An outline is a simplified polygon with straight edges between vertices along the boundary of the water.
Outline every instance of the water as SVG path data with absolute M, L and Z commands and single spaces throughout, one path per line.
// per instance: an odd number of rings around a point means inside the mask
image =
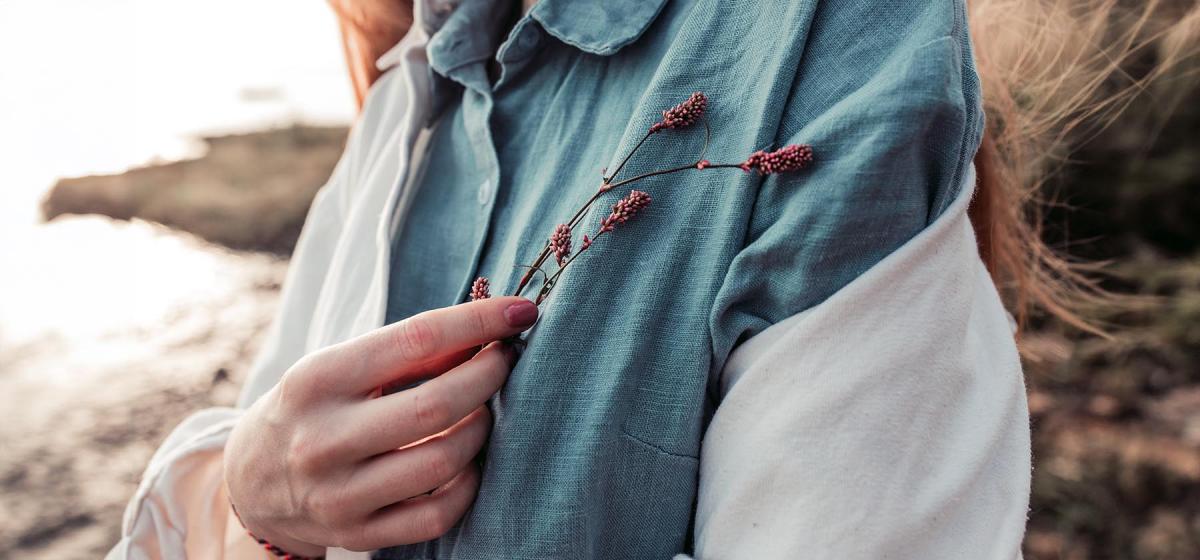
M 238 277 L 230 269 L 257 265 L 262 259 L 229 254 L 145 224 L 117 223 L 99 218 L 75 218 L 39 224 L 38 202 L 57 177 L 122 171 L 130 166 L 197 155 L 196 134 L 251 129 L 297 121 L 346 123 L 352 118 L 353 102 L 333 16 L 324 2 L 279 0 L 186 2 L 182 0 L 0 0 L 0 263 L 0 349 L 51 336 L 87 340 L 118 329 L 156 324 L 171 309 L 213 296 Z
M 243 373 L 274 310 L 286 262 L 264 255 L 231 252 L 184 234 L 143 222 L 119 222 L 100 217 L 70 217 L 42 224 L 37 205 L 58 177 L 117 172 L 151 162 L 199 155 L 195 135 L 249 130 L 301 121 L 323 124 L 349 122 L 355 109 L 335 24 L 327 6 L 319 0 L 209 0 L 0 0 L 0 557 L 43 558 L 98 557 L 114 542 L 122 508 L 155 446 L 184 415 L 205 405 L 233 402 L 238 374 Z

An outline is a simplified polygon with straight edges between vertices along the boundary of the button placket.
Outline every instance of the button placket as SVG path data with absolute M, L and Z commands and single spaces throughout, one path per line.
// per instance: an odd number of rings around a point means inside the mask
M 480 178 L 476 188 L 476 200 L 481 206 L 490 207 L 493 201 L 499 175 L 498 162 L 491 136 L 489 124 L 492 102 L 489 92 L 470 91 L 464 100 L 469 106 L 465 114 L 472 151 L 477 165 L 477 171 Z
M 475 185 L 478 217 L 474 240 L 474 256 L 472 269 L 477 268 L 483 253 L 485 243 L 492 219 L 492 211 L 495 203 L 499 177 L 498 158 L 492 141 L 489 123 L 493 104 L 490 92 L 471 88 L 464 93 L 464 120 L 479 182 Z M 463 279 L 464 291 L 477 274 L 473 274 Z

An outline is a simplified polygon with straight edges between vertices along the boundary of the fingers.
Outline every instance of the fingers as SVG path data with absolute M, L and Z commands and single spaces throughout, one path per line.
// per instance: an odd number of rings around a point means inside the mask
M 379 394 L 372 396 L 388 395 L 411 387 L 415 384 L 432 378 L 442 374 L 460 365 L 472 357 L 480 350 L 479 346 L 452 353 L 427 362 L 420 367 L 405 375 L 405 380 L 395 380 L 383 386 Z
M 370 459 L 355 472 L 349 491 L 350 502 L 362 508 L 362 513 L 366 514 L 412 497 L 421 495 L 447 483 L 469 466 L 486 441 L 491 427 L 491 415 L 486 406 L 480 406 L 448 430 L 434 437 L 408 448 L 396 450 Z
M 364 359 L 351 361 L 356 366 L 342 372 L 333 372 L 348 391 L 359 394 L 368 393 L 378 387 L 397 381 L 409 383 L 422 373 L 428 374 L 426 363 L 450 354 L 518 334 L 533 325 L 537 321 L 538 309 L 532 301 L 518 297 L 499 297 L 428 311 L 374 331 L 352 341 L 342 352 L 352 352 Z
M 376 513 L 346 542 L 341 543 L 341 547 L 356 551 L 363 551 L 432 540 L 444 534 L 462 517 L 473 502 L 479 485 L 480 477 L 478 467 L 472 464 L 449 482 L 427 496 L 422 496 L 392 505 Z
M 417 387 L 367 401 L 356 407 L 349 419 L 342 423 L 346 432 L 337 434 L 337 440 L 345 447 L 339 451 L 352 458 L 360 459 L 392 451 L 446 430 L 468 414 L 485 403 L 503 384 L 515 359 L 515 352 L 503 343 L 494 341 L 469 360 L 449 371 Z

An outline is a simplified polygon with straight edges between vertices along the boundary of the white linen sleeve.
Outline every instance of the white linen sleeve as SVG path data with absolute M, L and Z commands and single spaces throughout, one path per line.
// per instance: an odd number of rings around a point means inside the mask
M 155 453 L 134 496 L 125 509 L 121 540 L 109 553 L 108 560 L 119 559 L 211 557 L 211 554 L 227 554 L 228 550 L 239 548 L 242 541 L 253 544 L 244 534 L 233 535 L 225 553 L 216 553 L 223 539 L 227 517 L 222 471 L 224 446 L 230 432 L 244 411 L 232 408 L 207 408 L 187 418 L 171 433 Z M 241 395 L 239 406 L 244 409 L 277 383 L 286 369 L 303 355 L 314 305 L 340 228 L 343 186 L 354 156 L 351 143 L 328 183 L 316 196 L 291 262 L 280 307 Z M 217 547 L 200 554 L 195 551 L 201 540 Z
M 229 434 L 243 411 L 230 408 L 209 408 L 191 415 L 172 431 L 153 456 L 133 497 L 128 504 L 124 513 L 120 540 L 107 555 L 108 560 L 189 558 L 189 549 L 200 543 L 212 551 L 222 543 L 227 518 L 221 470 L 223 449 Z M 188 532 L 203 532 L 209 542 L 188 544 Z
M 280 307 L 266 335 L 239 399 L 239 408 L 246 408 L 278 382 L 285 371 L 305 354 L 313 316 L 347 213 L 347 193 L 356 165 L 358 140 L 356 127 L 349 137 L 346 148 L 329 181 L 316 195 L 310 208 L 289 265 L 281 296 Z
M 228 515 L 222 475 L 223 450 L 230 432 L 244 411 L 231 408 L 210 408 L 195 413 L 175 428 L 155 453 L 144 473 L 140 485 L 125 510 L 121 539 L 108 555 L 108 560 L 122 559 L 210 557 L 214 554 L 226 554 L 222 558 L 247 557 L 227 555 L 252 540 L 239 533 L 233 534 L 221 553 Z M 239 399 L 242 410 L 277 383 L 286 369 L 303 355 L 311 317 L 343 219 L 346 203 L 346 184 L 355 164 L 357 142 L 352 133 L 346 149 L 330 179 L 315 197 L 290 264 L 278 311 Z M 214 547 L 198 553 L 196 547 L 205 543 Z M 251 550 L 252 558 L 260 558 L 261 554 Z
M 351 290 L 339 281 L 345 268 L 338 265 L 339 247 L 351 246 L 364 259 L 380 258 L 347 234 L 370 235 L 387 216 L 377 212 L 400 172 L 397 165 L 386 166 L 399 152 L 421 157 L 411 144 L 422 129 L 429 103 L 424 52 L 429 37 L 418 24 L 413 26 L 403 40 L 379 61 L 380 70 L 388 70 L 375 82 L 349 135 L 345 149 L 327 184 L 315 196 L 288 268 L 279 308 L 239 397 L 238 408 L 245 409 L 279 382 L 286 370 L 317 345 L 328 343 L 328 322 L 319 309 L 322 293 Z M 230 513 L 222 473 L 224 445 L 243 410 L 221 408 L 199 411 L 178 426 L 155 454 L 125 512 L 121 541 L 109 552 L 108 559 L 193 558 L 222 558 L 226 560 L 268 557 Z M 363 559 L 368 555 L 329 548 L 329 560 Z M 422 21 L 424 5 L 416 4 L 415 20 Z
M 1031 466 L 1028 415 L 1023 379 L 1009 318 L 978 255 L 965 211 L 969 188 L 942 217 L 906 245 L 820 305 L 770 327 L 735 350 L 722 372 L 722 399 L 703 439 L 695 530 L 696 560 L 831 558 L 846 559 L 1020 559 L 1030 491 Z

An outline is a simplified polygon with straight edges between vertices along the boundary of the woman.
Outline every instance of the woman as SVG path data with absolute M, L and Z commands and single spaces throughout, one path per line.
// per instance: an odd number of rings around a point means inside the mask
M 280 555 L 315 557 L 334 547 L 372 552 L 376 558 L 891 558 L 1018 558 L 1031 482 L 1028 416 L 1012 328 L 983 262 L 1001 274 L 1028 253 L 1010 201 L 993 166 L 974 167 L 985 124 L 963 2 L 632 0 L 603 2 L 464 0 L 459 4 L 421 0 L 402 41 L 390 46 L 409 21 L 401 4 L 338 3 L 356 85 L 372 84 L 340 165 L 313 205 L 289 272 L 283 308 L 242 397 L 242 410 L 207 410 L 185 421 L 159 450 L 126 514 L 123 539 L 109 557 L 242 557 L 259 544 Z M 739 163 L 757 149 L 811 144 L 816 163 L 794 173 L 762 175 L 717 167 L 649 178 L 637 184 L 654 202 L 590 249 L 539 307 L 512 294 L 551 232 L 598 189 L 602 167 L 628 177 L 705 158 Z M 621 162 L 668 108 L 697 91 L 707 94 L 706 124 L 655 133 L 622 168 Z M 622 193 L 613 189 L 581 220 L 579 233 L 593 230 Z M 488 277 L 497 296 L 461 305 L 478 276 Z M 524 332 L 523 351 L 502 342 Z

